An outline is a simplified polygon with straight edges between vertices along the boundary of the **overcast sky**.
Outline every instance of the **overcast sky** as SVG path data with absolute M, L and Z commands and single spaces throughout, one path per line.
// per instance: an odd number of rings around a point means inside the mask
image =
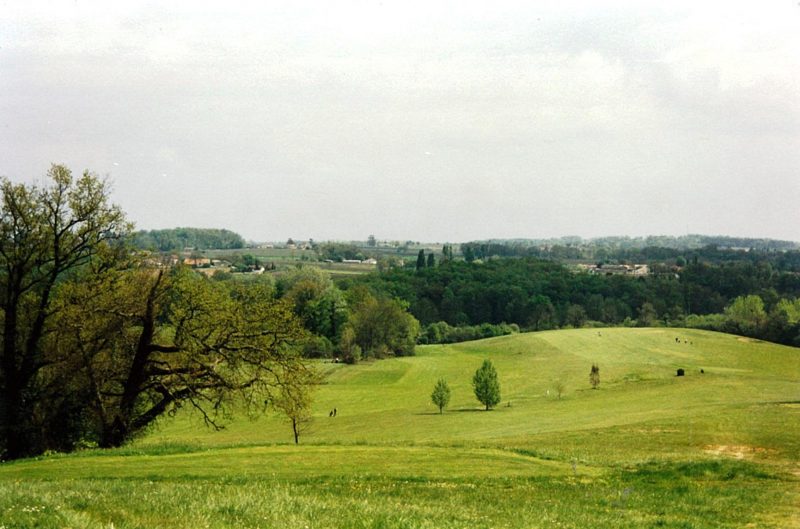
M 0 174 L 16 181 L 41 182 L 51 163 L 65 163 L 77 173 L 87 169 L 111 179 L 114 199 L 141 229 L 187 226 L 229 228 L 252 240 L 379 238 L 454 242 L 484 238 L 703 233 L 800 240 L 800 4 L 795 0 L 702 3 L 437 1 L 281 2 L 234 4 L 227 2 L 28 2 L 0 0 Z

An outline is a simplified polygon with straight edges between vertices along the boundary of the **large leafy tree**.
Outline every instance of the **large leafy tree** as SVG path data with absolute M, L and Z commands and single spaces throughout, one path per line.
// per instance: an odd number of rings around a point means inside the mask
M 749 295 L 737 297 L 730 305 L 725 308 L 725 314 L 728 324 L 732 331 L 752 336 L 758 335 L 765 325 L 767 321 L 767 314 L 765 310 L 763 301 L 759 295 Z
M 300 267 L 287 272 L 278 282 L 278 287 L 283 297 L 290 301 L 294 307 L 294 311 L 302 320 L 306 329 L 315 334 L 336 341 L 339 337 L 347 320 L 347 305 L 344 295 L 334 283 L 327 272 L 315 267 Z
M 46 186 L 33 186 L 0 181 L 0 316 L 3 320 L 0 348 L 0 457 L 11 459 L 39 453 L 50 448 L 71 449 L 78 440 L 92 440 L 103 446 L 117 446 L 148 427 L 160 416 L 187 404 L 197 408 L 214 427 L 234 401 L 259 409 L 291 381 L 297 386 L 310 377 L 309 370 L 291 345 L 303 331 L 288 302 L 275 301 L 273 286 L 266 282 L 212 282 L 188 270 L 160 268 L 135 258 L 122 243 L 130 229 L 120 209 L 109 204 L 106 184 L 88 172 L 76 180 L 64 166 L 52 166 Z
M 59 284 L 68 276 L 91 260 L 101 250 L 130 230 L 120 209 L 109 203 L 107 186 L 102 180 L 87 172 L 76 179 L 65 166 L 53 165 L 48 173 L 48 184 L 41 186 L 20 184 L 3 179 L 0 184 L 0 307 L 3 323 L 0 350 L 0 449 L 6 458 L 16 458 L 44 449 L 46 442 L 42 437 L 37 406 L 54 388 L 41 379 L 40 373 L 55 360 L 47 357 L 44 345 L 46 338 L 52 330 L 51 322 L 57 312 L 54 301 Z
M 500 386 L 497 373 L 495 368 L 490 360 L 486 359 L 474 375 L 472 383 L 476 397 L 488 410 L 500 402 Z
M 73 387 L 88 388 L 88 416 L 97 442 L 104 447 L 118 446 L 146 428 L 161 415 L 187 404 L 199 411 L 210 426 L 219 427 L 218 416 L 231 408 L 232 402 L 250 404 L 273 398 L 285 387 L 298 388 L 303 380 L 311 378 L 309 370 L 292 346 L 302 334 L 302 329 L 288 302 L 274 300 L 270 284 L 211 281 L 188 270 L 178 269 L 170 270 L 126 267 L 120 270 L 88 270 L 84 277 L 65 286 L 57 343 L 66 356 L 73 355 Z M 283 400 L 301 396 L 306 403 L 307 395 L 294 388 Z
M 371 357 L 381 357 L 386 355 L 409 356 L 414 354 L 417 340 L 420 334 L 420 326 L 418 320 L 406 311 L 406 306 L 400 301 L 383 296 L 375 296 L 367 291 L 360 289 L 355 289 L 349 293 L 353 299 L 349 321 L 347 325 L 353 332 L 354 343 L 358 345 L 364 356 Z

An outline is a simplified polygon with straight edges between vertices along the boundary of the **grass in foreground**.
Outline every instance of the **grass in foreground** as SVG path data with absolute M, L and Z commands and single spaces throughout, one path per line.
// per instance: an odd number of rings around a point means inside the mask
M 793 514 L 780 511 L 785 491 L 779 478 L 762 472 L 755 464 L 739 461 L 713 461 L 700 463 L 643 465 L 629 470 L 615 470 L 601 476 L 570 475 L 452 478 L 418 476 L 410 468 L 409 477 L 349 474 L 336 477 L 274 478 L 235 472 L 210 478 L 176 473 L 167 461 L 162 471 L 148 476 L 65 478 L 17 481 L 5 479 L 0 485 L 0 515 L 6 528 L 144 528 L 313 527 L 318 528 L 351 527 L 433 528 L 454 527 L 566 527 L 573 528 L 600 527 L 618 528 L 639 527 L 712 528 L 755 526 L 760 527 L 784 527 Z M 220 466 L 225 464 L 226 454 L 218 454 Z M 204 458 L 196 463 L 199 468 L 209 461 Z
M 298 448 L 287 444 L 291 432 L 280 419 L 238 420 L 218 434 L 204 429 L 191 413 L 183 413 L 127 448 L 109 451 L 91 451 L 0 465 L 0 528 L 57 527 L 91 528 L 198 527 L 677 527 L 800 527 L 800 386 L 800 356 L 798 350 L 721 334 L 669 329 L 602 329 L 528 334 L 454 345 L 422 347 L 418 356 L 355 366 L 324 364 L 328 377 L 318 394 L 314 427 Z M 504 400 L 496 410 L 484 413 L 472 396 L 468 381 L 483 358 L 491 358 L 499 372 Z M 442 417 L 427 400 L 437 378 L 446 377 L 453 389 L 453 404 Z M 592 391 L 587 378 L 593 361 L 601 366 L 601 388 Z M 554 381 L 562 381 L 568 390 L 561 400 L 552 393 Z M 674 377 L 676 367 L 686 368 L 687 377 Z M 337 418 L 327 417 L 333 406 L 340 410 Z

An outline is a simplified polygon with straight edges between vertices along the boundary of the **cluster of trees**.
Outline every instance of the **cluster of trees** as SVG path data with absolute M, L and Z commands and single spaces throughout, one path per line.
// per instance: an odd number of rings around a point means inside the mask
M 265 263 L 260 259 L 249 253 L 243 254 L 234 254 L 228 257 L 228 259 L 231 263 L 231 272 L 245 273 L 254 271 L 264 267 L 268 269 L 274 269 L 275 267 L 274 263 Z
M 314 245 L 314 249 L 320 261 L 321 260 L 328 260 L 336 262 L 340 262 L 344 260 L 358 260 L 363 261 L 368 257 L 360 248 L 353 244 L 348 243 L 330 242 L 326 242 L 322 244 Z
M 165 252 L 176 251 L 181 251 L 187 248 L 198 250 L 215 249 L 240 249 L 245 247 L 245 241 L 239 234 L 225 229 L 176 228 L 158 230 L 138 231 L 130 235 L 132 244 L 137 249 Z
M 431 252 L 426 257 L 424 249 L 419 249 L 418 256 L 416 262 L 415 269 L 420 270 L 426 268 L 433 268 L 436 266 L 435 259 L 435 254 Z
M 288 301 L 308 332 L 304 348 L 307 357 L 337 357 L 348 363 L 355 363 L 364 358 L 380 358 L 393 355 L 402 356 L 413 355 L 420 332 L 419 322 L 407 310 L 407 304 L 384 293 L 376 293 L 363 285 L 353 285 L 346 291 L 341 290 L 331 279 L 327 272 L 315 267 L 297 267 L 280 276 L 276 284 L 277 296 Z
M 474 393 L 478 401 L 483 405 L 487 411 L 499 403 L 501 397 L 499 380 L 497 372 L 491 361 L 486 359 L 478 369 L 473 376 L 472 385 Z M 441 415 L 449 403 L 451 396 L 451 391 L 446 380 L 441 377 L 437 382 L 431 395 L 432 401 L 438 408 Z
M 484 262 L 447 261 L 435 267 L 417 270 L 395 269 L 354 279 L 348 282 L 369 285 L 373 290 L 406 301 L 411 312 L 423 325 L 427 342 L 437 341 L 438 327 L 428 327 L 441 321 L 452 327 L 492 324 L 515 324 L 522 330 L 544 330 L 567 326 L 602 325 L 689 325 L 697 320 L 689 316 L 722 315 L 730 304 L 739 296 L 758 295 L 762 300 L 769 320 L 781 329 L 772 338 L 784 344 L 798 339 L 790 316 L 783 316 L 786 304 L 800 297 L 800 274 L 776 270 L 768 263 L 739 262 L 716 265 L 700 262 L 687 264 L 678 275 L 672 274 L 641 277 L 611 276 L 577 273 L 555 262 L 531 258 L 491 260 Z M 769 329 L 771 325 L 762 325 L 758 329 Z
M 782 298 L 768 304 L 758 295 L 737 296 L 720 314 L 692 315 L 685 317 L 684 326 L 732 333 L 800 347 L 800 299 L 786 299 Z
M 76 179 L 64 166 L 53 166 L 49 172 L 50 183 L 43 187 L 0 181 L 0 311 L 3 321 L 0 349 L 0 457 L 10 459 L 37 454 L 47 450 L 69 450 L 85 442 L 105 447 L 117 446 L 144 430 L 162 415 L 188 404 L 201 412 L 209 425 L 218 426 L 217 416 L 229 409 L 232 402 L 257 404 L 261 410 L 265 399 L 279 409 L 302 415 L 314 375 L 293 345 L 303 336 L 302 326 L 289 303 L 275 298 L 271 283 L 214 282 L 188 270 L 149 268 L 126 247 L 130 227 L 120 209 L 108 203 L 106 184 L 88 172 Z
M 420 249 L 417 258 L 415 265 L 415 270 L 420 270 L 426 268 L 432 268 L 436 267 L 436 260 L 435 253 L 431 250 L 427 255 L 424 249 Z M 453 251 L 453 246 L 448 244 L 444 244 L 442 250 L 441 259 L 442 263 L 454 260 Z

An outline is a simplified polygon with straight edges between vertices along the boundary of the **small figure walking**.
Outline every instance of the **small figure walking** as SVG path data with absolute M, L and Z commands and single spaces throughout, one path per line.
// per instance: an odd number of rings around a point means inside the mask
M 333 411 L 333 416 L 336 417 L 337 415 L 337 410 L 335 407 Z

